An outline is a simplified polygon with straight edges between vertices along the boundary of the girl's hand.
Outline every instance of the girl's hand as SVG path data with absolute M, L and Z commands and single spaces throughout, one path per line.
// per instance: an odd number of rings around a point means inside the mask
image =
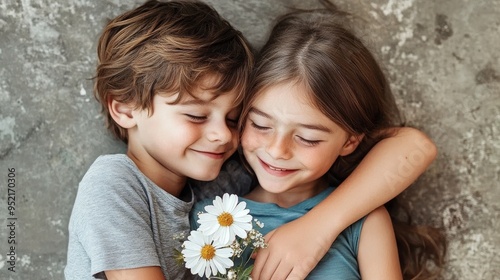
M 252 279 L 257 280 L 265 280 L 269 279 L 278 280 L 284 279 L 293 280 L 304 279 L 315 267 L 327 252 L 336 236 L 332 236 L 330 231 L 328 236 L 321 236 L 321 233 L 325 232 L 325 225 L 316 221 L 312 222 L 311 219 L 305 219 L 301 218 L 283 225 L 276 229 L 270 232 L 265 236 L 268 247 L 265 249 L 260 249 L 257 254 L 252 273 Z

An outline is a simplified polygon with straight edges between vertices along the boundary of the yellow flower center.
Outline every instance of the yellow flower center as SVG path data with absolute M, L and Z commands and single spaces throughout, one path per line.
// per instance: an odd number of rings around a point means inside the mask
M 206 244 L 206 245 L 202 247 L 201 252 L 201 257 L 206 260 L 211 260 L 215 255 L 216 250 L 215 249 L 212 245 L 208 244 Z
M 217 217 L 218 221 L 221 226 L 228 226 L 232 225 L 233 221 L 233 217 L 230 213 L 224 212 Z

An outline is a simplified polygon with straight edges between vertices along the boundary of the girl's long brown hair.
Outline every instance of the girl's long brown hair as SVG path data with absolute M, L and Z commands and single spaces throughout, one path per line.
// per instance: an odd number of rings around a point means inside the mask
M 364 135 L 363 139 L 356 151 L 347 156 L 341 157 L 335 162 L 326 176 L 344 180 L 354 169 L 371 148 L 381 140 L 391 135 L 392 127 L 404 125 L 401 118 L 385 74 L 372 54 L 363 43 L 346 25 L 348 14 L 337 9 L 335 5 L 327 1 L 322 1 L 326 8 L 321 10 L 292 12 L 280 18 L 271 33 L 268 41 L 259 54 L 249 94 L 245 100 L 241 120 L 245 120 L 252 103 L 266 88 L 285 82 L 299 83 L 307 88 L 311 102 L 325 115 L 352 135 Z M 397 238 L 401 266 L 405 279 L 433 279 L 439 275 L 443 262 L 445 247 L 443 235 L 439 230 L 429 226 L 413 225 L 408 214 L 401 215 L 401 208 L 394 200 L 386 205 L 392 217 Z

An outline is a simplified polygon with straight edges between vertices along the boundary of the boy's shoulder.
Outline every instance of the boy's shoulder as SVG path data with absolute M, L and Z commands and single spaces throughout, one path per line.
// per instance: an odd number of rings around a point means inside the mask
M 127 175 L 125 174 L 134 174 L 141 173 L 130 158 L 124 154 L 110 154 L 106 155 L 101 155 L 92 163 L 82 179 L 82 181 L 99 178 L 108 179 L 117 179 Z
M 115 191 L 123 194 L 131 191 L 135 192 L 140 191 L 146 185 L 150 184 L 150 180 L 141 172 L 130 158 L 124 154 L 110 154 L 108 155 L 101 155 L 92 163 L 80 182 L 79 187 L 79 193 L 86 193 L 90 194 L 94 193 L 111 192 Z
M 118 168 L 128 168 L 132 165 L 134 165 L 133 161 L 125 154 L 108 154 L 104 155 L 101 155 L 95 159 L 96 160 L 92 163 L 87 172 L 93 170 L 93 169 L 104 168 L 108 169 L 109 168 L 113 169 Z

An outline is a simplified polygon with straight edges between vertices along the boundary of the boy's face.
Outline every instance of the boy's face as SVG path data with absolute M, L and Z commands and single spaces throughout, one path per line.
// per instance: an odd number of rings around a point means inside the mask
M 234 108 L 234 101 L 237 95 L 235 91 L 228 92 L 217 96 L 213 92 L 203 89 L 208 88 L 215 82 L 214 77 L 207 77 L 200 82 L 200 86 L 194 89 L 193 94 L 196 98 L 186 94 L 179 103 L 170 104 L 178 95 L 170 96 L 155 95 L 153 102 L 154 110 L 152 115 L 148 115 L 148 111 L 139 109 L 132 111 L 133 116 L 136 121 L 136 126 L 129 130 L 129 153 L 143 173 L 159 185 L 168 185 L 183 181 L 187 177 L 199 180 L 212 180 L 216 178 L 224 161 L 237 149 L 239 137 L 237 127 L 237 123 L 240 112 L 239 108 Z
M 246 120 L 241 142 L 245 158 L 257 176 L 260 186 L 268 192 L 273 193 L 276 198 L 282 193 L 293 193 L 296 198 L 303 197 L 307 198 L 310 194 L 323 187 L 320 179 L 330 168 L 339 155 L 344 155 L 350 151 L 346 149 L 349 137 L 348 133 L 311 104 L 304 88 L 299 85 L 287 83 L 269 87 L 257 97 L 251 105 L 251 109 Z

